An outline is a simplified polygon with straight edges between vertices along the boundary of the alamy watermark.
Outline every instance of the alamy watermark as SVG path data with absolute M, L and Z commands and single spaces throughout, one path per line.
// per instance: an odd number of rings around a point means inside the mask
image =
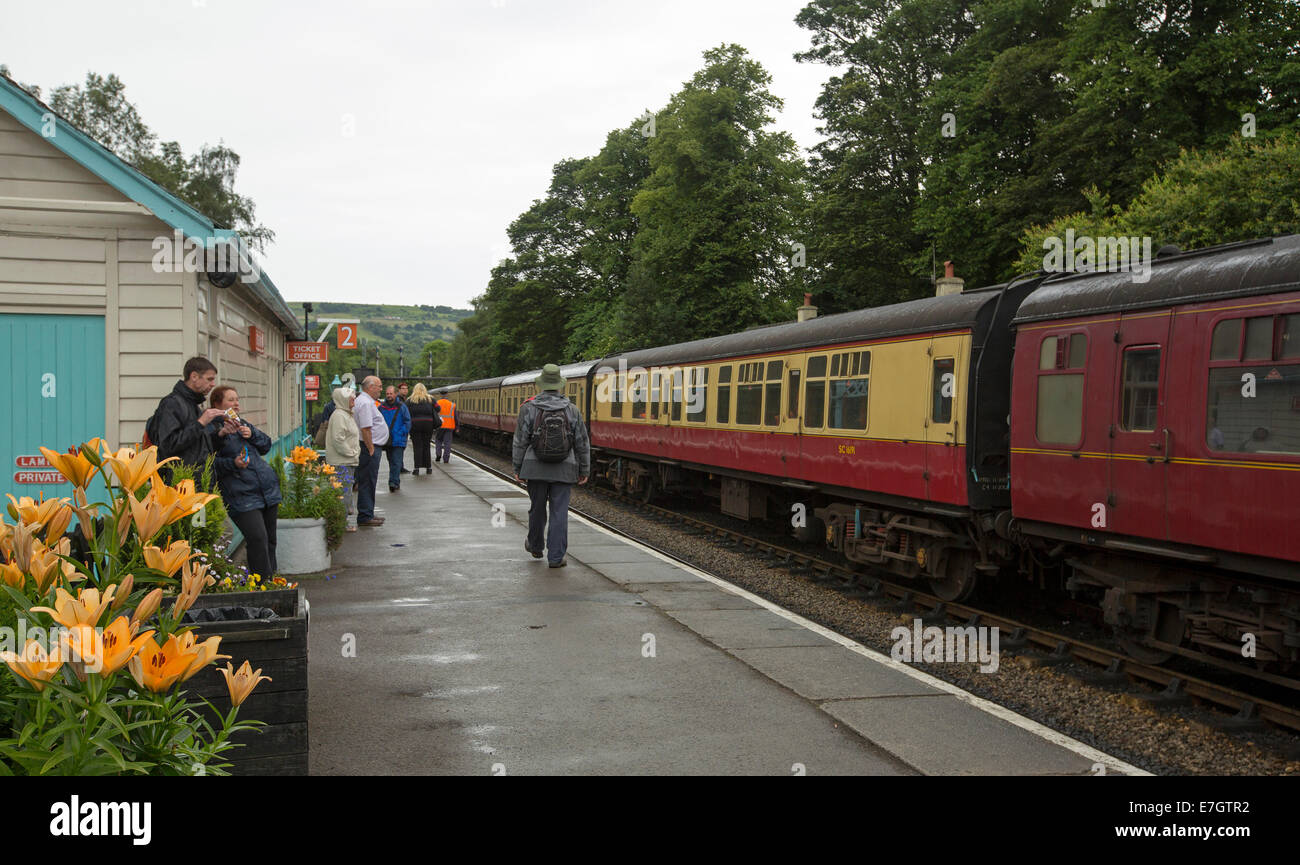
M 915 618 L 911 628 L 901 625 L 893 629 L 890 636 L 894 643 L 890 655 L 893 660 L 908 663 L 965 663 L 978 662 L 980 673 L 995 673 L 999 666 L 999 631 L 997 627 L 972 626 L 924 627 L 921 618 Z
M 251 284 L 259 281 L 261 277 L 260 268 L 252 251 L 245 240 L 239 236 L 226 239 L 186 237 L 178 228 L 171 237 L 161 236 L 154 238 L 151 245 L 153 251 L 152 268 L 155 273 L 175 273 L 179 272 L 237 274 L 242 282 Z
M 1046 253 L 1043 258 L 1043 270 L 1050 272 L 1131 272 L 1133 282 L 1146 283 L 1150 279 L 1152 259 L 1152 239 L 1148 237 L 1127 236 L 1115 237 L 1108 236 L 1095 238 L 1087 235 L 1076 235 L 1073 229 L 1067 229 L 1064 237 L 1053 236 L 1045 238 L 1042 245 Z

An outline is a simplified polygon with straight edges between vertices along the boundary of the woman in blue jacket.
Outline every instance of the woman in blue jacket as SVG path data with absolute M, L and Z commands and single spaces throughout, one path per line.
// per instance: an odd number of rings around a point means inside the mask
M 277 476 L 274 471 L 262 458 L 272 447 L 271 438 L 242 419 L 238 420 L 238 433 L 222 434 L 216 456 L 215 465 L 220 491 L 229 516 L 242 533 L 245 540 L 249 572 L 258 574 L 268 579 L 276 573 L 276 528 L 279 505 L 282 499 Z M 230 386 L 219 386 L 213 390 L 210 399 L 212 407 L 239 415 L 238 393 Z

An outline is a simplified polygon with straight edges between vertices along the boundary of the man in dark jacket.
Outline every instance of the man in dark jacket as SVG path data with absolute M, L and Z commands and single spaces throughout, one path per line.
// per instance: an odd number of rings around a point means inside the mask
M 586 427 L 576 407 L 562 395 L 565 382 L 557 364 L 546 364 L 537 380 L 539 395 L 520 406 L 513 446 L 513 464 L 516 479 L 527 480 L 530 503 L 528 537 L 524 548 L 535 558 L 542 558 L 544 533 L 548 564 L 552 569 L 566 566 L 568 508 L 573 484 L 585 484 L 591 471 L 590 443 Z M 561 461 L 548 462 L 538 458 L 534 433 L 543 422 L 546 412 L 560 411 L 568 429 L 568 436 L 571 446 Z
M 389 466 L 389 485 L 390 493 L 398 491 L 400 487 L 400 474 L 404 460 L 404 453 L 411 424 L 411 415 L 405 403 L 398 399 L 395 388 L 391 385 L 387 388 L 385 400 L 377 406 L 389 428 L 390 434 L 389 440 L 385 448 Z
M 215 384 L 217 369 L 210 361 L 202 357 L 194 357 L 187 361 L 183 369 L 183 378 L 174 385 L 172 392 L 161 399 L 156 410 L 147 427 L 148 436 L 157 447 L 159 461 L 172 457 L 179 457 L 180 461 L 194 467 L 197 487 L 200 474 L 207 459 L 214 451 L 218 434 L 224 429 L 227 434 L 238 433 L 238 426 L 219 409 L 213 407 L 201 412 L 200 406 Z M 171 473 L 168 466 L 163 466 L 160 470 L 164 480 L 170 483 Z

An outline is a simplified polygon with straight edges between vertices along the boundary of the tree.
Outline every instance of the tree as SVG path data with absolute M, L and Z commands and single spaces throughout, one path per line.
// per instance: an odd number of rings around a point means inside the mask
M 63 85 L 54 90 L 50 102 L 53 109 L 126 162 L 206 216 L 218 226 L 236 230 L 251 247 L 262 252 L 274 238 L 274 232 L 255 221 L 255 206 L 252 200 L 234 191 L 240 158 L 237 153 L 220 142 L 217 146 L 203 145 L 197 153 L 187 158 L 177 142 L 171 141 L 160 144 L 133 104 L 126 99 L 124 83 L 115 75 L 101 76 L 88 71 L 85 85 Z
M 1021 238 L 1022 251 L 1016 267 L 1023 272 L 1042 268 L 1046 238 L 1064 239 L 1069 228 L 1079 237 L 1151 237 L 1153 249 L 1171 243 L 1187 249 L 1300 231 L 1300 134 L 1284 133 L 1258 141 L 1237 137 L 1224 147 L 1205 151 L 1185 151 L 1145 182 L 1140 193 L 1128 207 L 1112 206 L 1105 195 L 1096 189 L 1088 191 L 1089 209 L 1058 218 L 1047 225 L 1030 227 Z
M 620 348 L 627 349 L 716 335 L 784 318 L 792 312 L 797 280 L 789 264 L 797 214 L 803 205 L 802 165 L 790 135 L 766 130 L 781 102 L 767 90 L 771 76 L 738 45 L 727 45 L 705 52 L 706 66 L 672 98 L 649 143 L 650 174 L 630 206 L 639 221 L 626 288 L 618 315 Z

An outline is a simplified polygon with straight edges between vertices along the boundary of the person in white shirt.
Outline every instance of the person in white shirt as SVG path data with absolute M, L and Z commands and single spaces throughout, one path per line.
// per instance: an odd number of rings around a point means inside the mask
M 357 471 L 358 498 L 357 513 L 358 526 L 378 526 L 383 524 L 384 518 L 374 516 L 375 496 L 382 448 L 388 441 L 389 433 L 388 426 L 378 408 L 377 398 L 382 391 L 382 382 L 378 376 L 367 376 L 362 383 L 362 392 L 356 399 L 353 415 L 360 432 L 361 449 Z

